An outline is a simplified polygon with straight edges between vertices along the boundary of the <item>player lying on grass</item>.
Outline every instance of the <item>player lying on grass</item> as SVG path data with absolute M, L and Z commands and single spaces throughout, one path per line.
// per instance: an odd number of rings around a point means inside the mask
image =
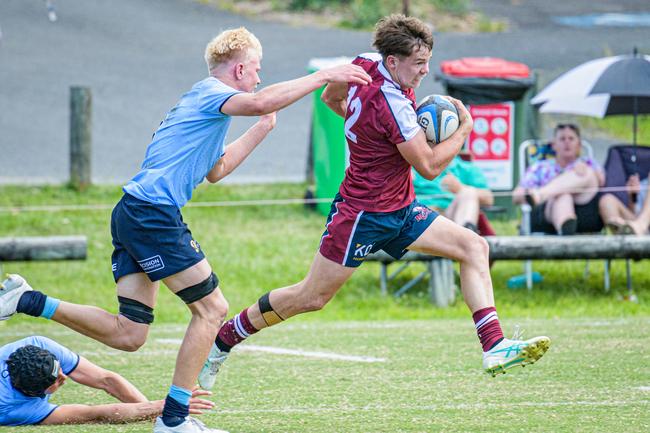
M 42 336 L 31 336 L 0 347 L 0 425 L 11 426 L 36 424 L 43 425 L 92 423 L 124 423 L 154 418 L 162 413 L 164 400 L 150 401 L 133 385 L 119 374 L 103 369 L 52 340 Z M 50 398 L 65 382 L 68 377 L 79 384 L 102 390 L 119 400 L 122 403 L 92 405 L 80 404 L 55 405 L 49 402 Z M 194 390 L 190 403 L 190 412 L 196 415 L 213 408 L 213 403 L 198 396 L 210 395 L 210 391 Z
M 299 314 L 322 309 L 370 253 L 382 249 L 399 260 L 408 249 L 459 261 L 462 295 L 472 314 L 483 351 L 483 369 L 494 375 L 514 366 L 533 363 L 540 358 L 550 345 L 548 337 L 537 337 L 526 341 L 504 339 L 497 315 L 489 267 L 487 242 L 477 234 L 432 211 L 415 199 L 411 174 L 411 166 L 428 180 L 437 177 L 461 149 L 473 127 L 472 118 L 461 102 L 450 98 L 458 109 L 460 126 L 450 137 L 433 147 L 426 140 L 425 134 L 417 122 L 414 90 L 428 73 L 433 41 L 430 29 L 417 18 L 394 15 L 378 21 L 374 37 L 374 45 L 378 52 L 359 55 L 352 63 L 360 66 L 373 78 L 370 85 L 331 83 L 325 89 L 321 98 L 333 111 L 345 119 L 345 134 L 350 153 L 350 163 L 339 191 L 332 204 L 320 245 L 307 276 L 300 283 L 271 291 L 222 326 L 206 363 L 199 376 L 199 384 L 205 388 L 212 388 L 217 373 L 232 347 L 262 329 Z

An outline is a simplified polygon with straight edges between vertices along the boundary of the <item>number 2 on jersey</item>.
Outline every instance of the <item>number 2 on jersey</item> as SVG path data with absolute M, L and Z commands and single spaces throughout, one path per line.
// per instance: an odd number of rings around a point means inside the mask
M 358 119 L 361 113 L 361 109 L 362 105 L 359 97 L 353 98 L 357 90 L 357 85 L 350 88 L 348 93 L 347 104 L 349 109 L 352 114 L 345 122 L 344 126 L 345 132 L 345 136 L 356 144 L 357 138 L 356 134 L 351 131 L 351 129 L 354 125 Z

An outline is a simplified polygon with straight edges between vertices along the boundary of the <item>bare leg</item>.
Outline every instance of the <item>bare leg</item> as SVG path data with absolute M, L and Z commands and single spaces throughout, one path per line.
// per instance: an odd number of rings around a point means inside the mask
M 575 192 L 584 189 L 594 189 L 598 187 L 598 179 L 595 172 L 588 167 L 585 174 L 579 175 L 572 170 L 567 171 L 558 176 L 546 185 L 540 188 L 536 191 L 539 202 L 543 202 L 560 195 L 565 194 L 570 194 L 574 195 L 576 204 L 587 204 L 595 195 L 597 191 L 579 192 Z
M 476 226 L 478 222 L 479 212 L 480 208 L 479 203 L 479 197 L 476 188 L 462 188 L 455 196 L 452 202 L 445 212 L 445 216 L 463 227 L 466 223 L 470 223 Z
M 636 234 L 647 234 L 650 223 L 650 194 L 646 194 L 642 208 L 640 214 L 635 218 L 631 218 L 630 225 L 634 230 Z
M 572 194 L 561 194 L 563 195 L 556 196 L 547 201 L 545 209 L 545 218 L 552 223 L 558 233 L 559 233 L 562 226 L 567 220 L 576 218 L 574 202 Z
M 228 305 L 219 288 L 216 288 L 211 294 L 187 306 L 193 315 L 186 332 L 177 357 L 173 380 L 173 384 L 190 391 L 195 384 L 200 370 L 207 357 L 218 330 L 227 314 Z M 165 283 L 174 293 L 202 282 L 208 278 L 212 271 L 206 259 L 204 259 L 192 267 L 165 279 Z
M 473 232 L 454 223 L 445 217 L 439 215 L 427 229 L 408 249 L 434 255 L 442 256 L 460 262 L 460 268 L 461 290 L 466 303 L 472 313 L 487 307 L 495 306 L 491 277 L 489 271 L 489 247 L 485 239 Z
M 604 223 L 607 224 L 613 224 L 620 225 L 625 224 L 626 221 L 631 221 L 635 219 L 634 213 L 627 207 L 613 194 L 604 194 L 599 201 L 599 212 Z
M 341 286 L 347 281 L 357 268 L 345 267 L 326 258 L 317 252 L 307 276 L 300 283 L 271 291 L 269 299 L 275 312 L 284 319 L 303 313 L 322 309 L 336 293 Z M 258 303 L 256 302 L 248 308 L 248 316 L 253 326 L 259 330 L 268 326 L 260 312 Z
M 134 322 L 119 314 L 112 314 L 98 307 L 68 303 L 62 301 L 52 317 L 53 320 L 78 332 L 114 348 L 127 351 L 134 351 L 143 345 L 147 338 L 149 325 Z M 155 306 L 159 283 L 152 283 L 144 273 L 128 274 L 119 279 L 117 285 L 117 295 L 136 300 L 152 308 Z

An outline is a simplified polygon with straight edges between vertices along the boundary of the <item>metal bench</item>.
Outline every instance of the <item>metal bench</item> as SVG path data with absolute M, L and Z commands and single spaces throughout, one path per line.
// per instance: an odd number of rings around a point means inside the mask
M 609 290 L 609 267 L 612 259 L 627 259 L 626 275 L 628 291 L 632 292 L 632 278 L 629 265 L 629 259 L 638 260 L 650 258 L 650 236 L 575 235 L 577 236 L 489 236 L 485 238 L 490 246 L 490 260 L 566 260 L 605 259 L 605 290 Z M 455 298 L 456 290 L 452 264 L 450 260 L 435 256 L 408 251 L 400 260 L 396 260 L 382 251 L 367 256 L 366 261 L 375 261 L 380 263 L 380 286 L 383 294 L 388 293 L 388 283 L 411 262 L 425 262 L 427 269 L 398 289 L 395 295 L 400 296 L 428 275 L 429 279 L 429 292 L 432 302 L 441 307 L 449 305 Z M 390 274 L 388 272 L 388 265 L 402 261 L 400 268 Z

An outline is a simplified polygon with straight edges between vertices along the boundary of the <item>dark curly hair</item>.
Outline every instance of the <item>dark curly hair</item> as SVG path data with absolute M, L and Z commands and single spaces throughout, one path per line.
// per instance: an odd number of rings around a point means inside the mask
M 394 14 L 383 18 L 376 24 L 373 45 L 385 60 L 390 55 L 401 57 L 408 57 L 417 49 L 425 47 L 430 51 L 434 45 L 432 33 L 429 27 L 419 19 L 398 14 Z
M 8 367 L 9 376 L 13 387 L 24 394 L 31 397 L 43 397 L 45 390 L 55 383 L 56 379 L 54 375 L 55 364 L 57 359 L 51 352 L 33 345 L 26 345 L 14 351 L 9 357 L 6 362 Z

